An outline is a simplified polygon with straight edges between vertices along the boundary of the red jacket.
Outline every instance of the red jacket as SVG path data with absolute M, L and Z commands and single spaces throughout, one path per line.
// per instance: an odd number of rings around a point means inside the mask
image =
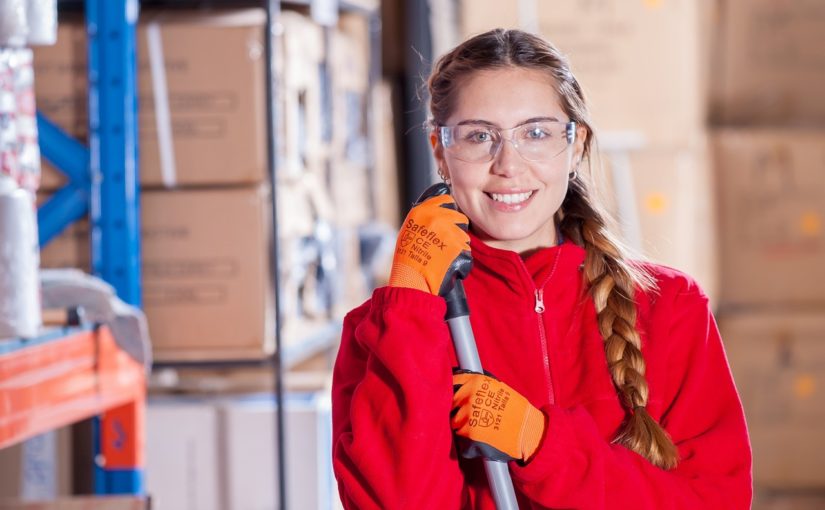
M 681 461 L 676 469 L 666 472 L 630 450 L 611 443 L 626 414 L 610 376 L 593 303 L 581 281 L 585 250 L 571 242 L 537 252 L 525 261 L 516 253 L 492 248 L 472 238 L 474 265 L 465 285 L 472 323 L 483 368 L 514 388 L 548 416 L 548 430 L 536 454 L 526 466 L 509 464 L 520 508 L 610 509 L 749 509 L 752 494 L 751 453 L 743 411 L 706 296 L 691 278 L 671 268 L 651 264 L 647 266 L 658 282 L 658 292 L 637 293 L 638 317 L 650 391 L 648 411 L 668 432 L 679 449 Z M 341 497 L 347 509 L 426 509 L 495 508 L 480 460 L 457 460 L 449 419 L 452 395 L 451 370 L 457 363 L 444 317 L 445 305 L 441 298 L 415 290 L 384 287 L 374 291 L 373 298 L 347 315 L 333 379 L 333 463 Z M 537 300 L 543 301 L 544 311 L 538 313 Z

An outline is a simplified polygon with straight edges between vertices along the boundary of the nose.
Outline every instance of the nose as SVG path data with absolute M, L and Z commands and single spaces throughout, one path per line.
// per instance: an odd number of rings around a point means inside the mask
M 526 163 L 517 150 L 512 140 L 507 139 L 503 139 L 497 154 L 494 158 L 491 170 L 494 174 L 506 177 L 512 177 L 518 175 L 524 170 Z

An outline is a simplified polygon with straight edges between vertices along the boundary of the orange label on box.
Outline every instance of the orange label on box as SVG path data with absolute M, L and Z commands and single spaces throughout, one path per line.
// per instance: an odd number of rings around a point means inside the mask
M 663 213 L 668 207 L 668 198 L 664 193 L 649 193 L 644 202 L 647 212 L 657 215 Z
M 809 397 L 814 393 L 816 384 L 814 377 L 809 374 L 802 374 L 798 376 L 794 382 L 794 391 L 796 398 L 805 399 Z
M 816 236 L 822 233 L 822 218 L 815 212 L 805 212 L 800 219 L 800 227 L 803 234 L 810 236 Z

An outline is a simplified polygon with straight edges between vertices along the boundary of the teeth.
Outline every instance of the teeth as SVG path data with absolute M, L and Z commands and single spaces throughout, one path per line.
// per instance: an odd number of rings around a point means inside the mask
M 490 193 L 490 195 L 495 201 L 502 202 L 508 204 L 517 204 L 525 201 L 531 196 L 533 192 L 531 191 L 529 192 L 509 194 Z

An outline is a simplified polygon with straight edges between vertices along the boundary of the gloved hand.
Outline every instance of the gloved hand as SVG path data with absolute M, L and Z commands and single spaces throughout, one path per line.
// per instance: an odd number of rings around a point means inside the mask
M 453 376 L 454 392 L 451 419 L 452 427 L 456 435 L 460 454 L 466 458 L 484 457 L 492 460 L 505 461 L 517 460 L 523 463 L 530 459 L 538 448 L 547 426 L 547 418 L 542 412 L 529 403 L 527 399 L 504 383 L 489 375 L 459 369 Z
M 411 209 L 404 222 L 398 237 L 389 282 L 389 286 L 419 289 L 436 295 L 445 296 L 454 286 L 456 278 L 465 278 L 470 269 L 472 261 L 467 230 L 469 221 L 465 215 L 457 210 L 456 204 L 450 195 L 426 196 L 431 193 L 446 193 L 445 189 L 434 187 L 427 190 L 421 200 Z

